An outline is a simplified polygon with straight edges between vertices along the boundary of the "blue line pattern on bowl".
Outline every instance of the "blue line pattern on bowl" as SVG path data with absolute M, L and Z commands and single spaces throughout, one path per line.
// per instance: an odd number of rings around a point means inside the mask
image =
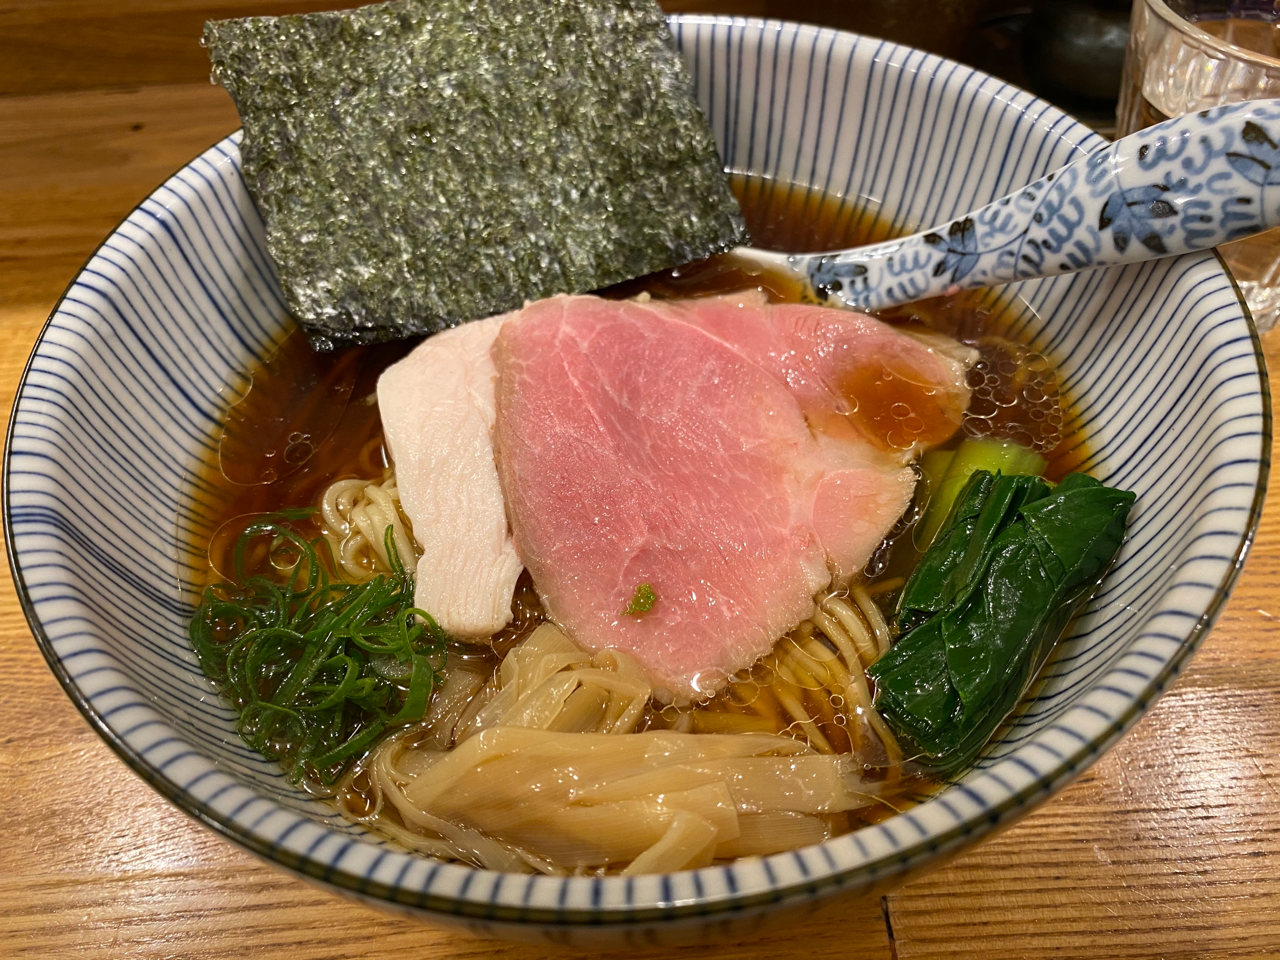
M 1114 570 L 1058 649 L 1038 684 L 974 769 L 935 798 L 881 824 L 796 852 L 671 875 L 597 879 L 505 876 L 402 853 L 289 786 L 276 766 L 246 748 L 234 733 L 234 715 L 203 678 L 185 637 L 195 566 L 184 546 L 210 534 L 211 492 L 192 479 L 192 465 L 214 454 L 214 431 L 254 360 L 267 355 L 289 326 L 256 215 L 240 177 L 236 134 L 192 161 L 138 207 L 104 243 L 64 295 L 36 346 L 15 405 L 6 454 L 6 530 L 12 568 L 33 630 L 56 676 L 92 725 L 135 771 L 191 815 L 266 858 L 382 906 L 465 924 L 475 930 L 579 944 L 709 934 L 731 922 L 737 936 L 779 904 L 801 904 L 896 876 L 991 830 L 1066 783 L 1126 730 L 1176 674 L 1224 601 L 1257 524 L 1270 451 L 1270 410 L 1256 336 L 1229 277 L 1210 253 L 1017 284 L 1018 328 L 1060 363 L 1091 441 L 1091 472 L 1139 493 L 1129 539 Z M 960 65 L 880 40 L 774 22 L 684 15 L 670 22 L 728 166 L 774 178 L 782 190 L 815 190 L 848 198 L 842 217 L 867 216 L 857 198 L 877 199 L 901 230 L 968 211 L 1101 146 L 1100 138 L 1031 95 Z

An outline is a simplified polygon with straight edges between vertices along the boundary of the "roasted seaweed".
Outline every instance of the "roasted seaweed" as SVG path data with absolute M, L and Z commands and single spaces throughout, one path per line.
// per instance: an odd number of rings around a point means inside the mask
M 867 672 L 876 682 L 875 705 L 923 766 L 947 772 L 969 764 L 1015 705 L 1073 615 L 1093 591 L 1120 549 L 1134 493 L 1110 488 L 1083 474 L 1070 474 L 1054 490 L 1038 478 L 977 472 L 971 477 L 935 541 L 904 589 L 896 622 L 907 631 Z
M 525 299 L 590 290 L 724 251 L 747 238 L 709 129 L 658 6 L 650 0 L 399 0 L 348 11 L 209 22 L 204 30 L 216 80 L 229 90 L 242 116 L 244 177 L 265 224 L 267 241 L 288 305 L 318 349 L 425 333 L 519 307 Z

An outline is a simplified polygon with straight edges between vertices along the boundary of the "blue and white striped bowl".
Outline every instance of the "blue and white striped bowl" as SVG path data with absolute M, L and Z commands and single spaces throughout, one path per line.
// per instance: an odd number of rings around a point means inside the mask
M 605 879 L 512 876 L 435 861 L 393 849 L 289 786 L 275 766 L 245 748 L 234 733 L 232 712 L 210 690 L 185 639 L 192 571 L 183 548 L 209 525 L 191 466 L 208 457 L 229 388 L 283 334 L 287 314 L 264 249 L 261 226 L 241 179 L 236 135 L 206 151 L 147 199 L 104 243 L 60 301 L 34 351 L 14 411 L 6 454 L 6 526 L 12 566 L 32 628 L 55 674 L 90 722 L 133 769 L 192 816 L 265 858 L 345 892 L 492 933 L 586 944 L 642 937 L 649 942 L 745 930 L 778 907 L 812 908 L 835 895 L 878 888 L 1018 816 L 1072 779 L 1130 727 L 1180 670 L 1225 602 L 1257 525 L 1266 482 L 1271 428 L 1265 374 L 1253 326 L 1231 280 L 1212 253 L 1019 285 L 1015 292 L 1031 307 L 1020 320 L 1063 370 L 1091 439 L 1093 475 L 1139 494 L 1128 541 L 1116 567 L 1051 661 L 1034 693 L 974 770 L 935 798 L 879 825 L 792 853 L 677 874 Z M 936 223 L 981 205 L 1101 145 L 1101 139 L 1056 109 L 1000 81 L 919 51 L 852 35 L 774 22 L 685 15 L 671 22 L 728 167 L 879 201 L 900 227 Z

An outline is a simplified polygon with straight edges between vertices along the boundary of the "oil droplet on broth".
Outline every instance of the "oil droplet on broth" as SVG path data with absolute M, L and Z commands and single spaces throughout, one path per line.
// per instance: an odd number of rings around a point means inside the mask
M 224 521 L 209 538 L 207 552 L 209 568 L 217 579 L 228 581 L 236 579 L 233 558 L 236 543 L 248 526 L 264 517 L 264 512 L 247 512 L 230 518 Z M 273 552 L 270 539 L 259 538 L 251 544 L 245 554 L 246 568 L 251 572 L 260 572 L 268 565 L 280 569 L 291 566 L 298 558 Z
M 1064 401 L 1058 377 L 1052 365 L 1045 357 L 1025 346 L 999 337 L 989 336 L 977 340 L 979 358 L 968 373 L 972 395 L 964 426 L 966 435 L 1009 440 L 1047 455 L 1064 440 Z
M 251 375 L 249 386 L 228 411 L 219 444 L 219 466 L 224 479 L 239 485 L 269 485 L 295 472 L 310 460 L 320 443 L 330 435 L 346 411 L 360 367 L 361 354 L 350 351 L 331 357 L 314 353 L 302 336 L 288 336 L 268 359 Z
M 290 467 L 302 466 L 315 452 L 315 446 L 309 434 L 299 432 L 295 432 L 289 435 L 287 446 L 282 459 Z

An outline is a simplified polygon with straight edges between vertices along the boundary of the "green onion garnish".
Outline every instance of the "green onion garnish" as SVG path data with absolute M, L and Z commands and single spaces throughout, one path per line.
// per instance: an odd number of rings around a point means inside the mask
M 623 612 L 624 616 L 639 617 L 650 611 L 657 600 L 657 595 L 650 583 L 639 583 L 636 588 L 635 592 Z
M 295 782 L 305 778 L 330 787 L 352 760 L 364 754 L 384 732 L 422 719 L 445 658 L 446 636 L 428 612 L 413 607 L 413 583 L 396 550 L 391 527 L 384 537 L 393 571 L 356 585 L 330 577 L 333 560 L 324 538 L 309 540 L 286 525 L 307 515 L 295 510 L 266 515 L 246 528 L 234 546 L 234 582 L 207 586 L 188 630 L 205 673 L 240 710 L 238 732 L 251 747 L 282 764 Z M 247 574 L 246 556 L 258 538 L 267 538 L 268 569 L 281 572 L 275 575 Z

